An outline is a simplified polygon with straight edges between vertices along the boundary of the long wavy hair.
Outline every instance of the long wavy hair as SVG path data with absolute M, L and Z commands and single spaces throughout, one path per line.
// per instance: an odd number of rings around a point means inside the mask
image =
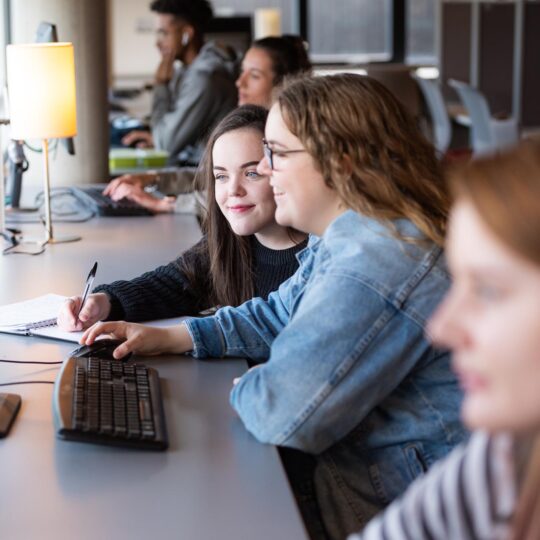
M 327 186 L 336 191 L 345 206 L 375 219 L 386 221 L 392 231 L 397 234 L 392 220 L 404 218 L 413 222 L 426 238 L 443 246 L 449 207 L 449 196 L 433 146 L 421 134 L 412 117 L 385 86 L 371 78 L 352 74 L 341 74 L 327 77 L 307 77 L 286 81 L 276 99 L 284 119 L 291 132 L 300 139 L 321 173 Z M 410 238 L 402 238 L 407 241 L 418 241 Z
M 449 178 L 452 196 L 457 200 L 466 200 L 471 202 L 483 221 L 496 236 L 507 246 L 526 260 L 535 265 L 540 273 L 540 142 L 525 142 L 513 151 L 490 158 L 474 161 L 454 171 Z M 536 440 L 529 459 L 525 466 L 524 482 L 517 505 L 511 538 L 515 540 L 531 540 L 540 538 L 540 437 L 537 430 Z
M 209 258 L 210 266 L 210 276 L 200 276 L 200 268 L 197 262 L 197 257 L 184 259 L 182 268 L 194 291 L 204 290 L 214 306 L 221 305 L 237 306 L 254 296 L 254 286 L 252 264 L 252 250 L 250 236 L 240 236 L 234 233 L 216 202 L 212 152 L 215 142 L 224 134 L 238 130 L 252 130 L 259 134 L 262 141 L 268 110 L 254 105 L 244 105 L 232 111 L 220 121 L 211 134 L 207 143 L 203 157 L 197 172 L 195 182 L 197 187 L 206 193 L 207 207 L 203 220 L 202 227 L 206 237 L 206 243 L 199 244 L 201 251 L 195 255 Z

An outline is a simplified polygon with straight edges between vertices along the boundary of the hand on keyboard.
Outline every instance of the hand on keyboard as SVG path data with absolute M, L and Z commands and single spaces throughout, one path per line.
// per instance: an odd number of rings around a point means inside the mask
M 73 194 L 92 209 L 96 214 L 104 216 L 148 216 L 153 215 L 153 213 L 135 202 L 124 197 L 115 201 L 103 193 L 103 188 L 90 186 L 82 187 L 73 186 L 71 190 Z
M 103 194 L 114 199 L 116 191 L 124 185 L 129 185 L 145 187 L 157 181 L 157 173 L 141 173 L 139 174 L 126 174 L 114 179 L 115 180 L 110 181 L 103 191 Z
M 111 198 L 116 201 L 117 200 L 127 199 L 135 202 L 141 206 L 155 213 L 170 213 L 174 212 L 174 207 L 175 197 L 170 197 L 158 198 L 146 192 L 141 185 L 124 183 L 119 185 L 111 194 Z

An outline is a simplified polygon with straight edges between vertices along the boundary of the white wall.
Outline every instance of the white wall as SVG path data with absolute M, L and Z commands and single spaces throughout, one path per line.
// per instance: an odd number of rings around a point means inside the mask
M 111 6 L 111 51 L 113 84 L 123 84 L 123 80 L 150 81 L 159 62 L 159 54 L 155 45 L 155 15 L 149 9 L 150 0 L 110 0 Z

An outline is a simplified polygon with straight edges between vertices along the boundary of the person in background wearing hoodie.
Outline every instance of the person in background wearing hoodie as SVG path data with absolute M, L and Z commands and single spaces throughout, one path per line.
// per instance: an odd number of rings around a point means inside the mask
M 251 104 L 270 108 L 273 90 L 282 83 L 287 75 L 309 74 L 312 68 L 305 43 L 299 35 L 284 35 L 277 37 L 267 37 L 254 41 L 243 58 L 239 75 L 236 81 L 239 105 Z M 206 203 L 204 194 L 194 182 L 197 167 L 176 167 L 166 170 L 154 171 L 135 174 L 125 174 L 111 181 L 105 189 L 104 194 L 115 200 L 127 198 L 156 213 L 187 213 L 200 215 Z M 170 195 L 166 197 L 156 197 L 145 191 L 145 187 L 154 185 L 158 192 Z
M 237 105 L 236 75 L 236 59 L 234 54 L 212 42 L 204 43 L 204 30 L 213 16 L 213 9 L 207 0 L 154 0 L 149 8 L 157 14 L 157 45 L 162 58 L 155 75 L 155 83 L 151 117 L 151 132 L 133 130 L 122 139 L 123 144 L 158 148 L 168 151 L 170 164 L 187 164 L 196 165 L 201 157 L 205 139 L 215 124 Z M 176 68 L 175 60 L 181 61 L 181 67 Z

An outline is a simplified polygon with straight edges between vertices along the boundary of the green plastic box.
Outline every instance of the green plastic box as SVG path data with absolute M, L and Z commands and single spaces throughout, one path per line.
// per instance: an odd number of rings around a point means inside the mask
M 111 149 L 109 152 L 109 168 L 110 172 L 122 170 L 140 169 L 142 170 L 162 167 L 166 166 L 169 154 L 165 151 L 153 149 L 138 149 L 123 148 L 119 149 Z

